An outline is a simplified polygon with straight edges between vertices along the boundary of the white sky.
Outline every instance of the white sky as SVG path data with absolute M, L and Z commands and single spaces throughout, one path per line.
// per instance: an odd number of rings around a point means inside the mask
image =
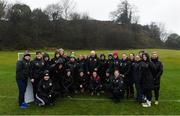
M 180 0 L 128 0 L 137 7 L 138 11 L 139 12 L 137 12 L 140 17 L 140 23 L 143 24 L 150 24 L 150 22 L 159 22 L 163 23 L 169 32 L 174 32 L 179 34 L 180 36 Z M 117 4 L 121 1 L 119 0 L 74 0 L 76 3 L 76 10 L 80 12 L 85 12 L 89 14 L 92 18 L 100 20 L 110 20 L 109 13 L 117 8 Z M 36 8 L 44 8 L 49 4 L 56 3 L 61 0 L 5 0 L 11 3 L 19 2 L 24 3 L 28 5 L 33 9 Z

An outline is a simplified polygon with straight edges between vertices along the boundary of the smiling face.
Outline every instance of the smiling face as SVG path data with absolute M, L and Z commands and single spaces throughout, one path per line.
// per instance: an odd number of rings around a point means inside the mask
M 73 57 L 69 59 L 71 60 L 69 61 L 74 62 L 75 60 L 75 58 Z
M 42 59 L 43 55 L 40 53 L 39 52 L 36 56 L 37 59 Z
M 109 77 L 110 75 L 110 73 L 106 72 L 106 76 Z
M 31 58 L 30 56 L 25 56 L 24 59 L 29 61 Z
M 93 72 L 93 77 L 97 77 L 97 72 Z
M 135 57 L 135 61 L 140 61 L 140 59 L 141 59 L 139 55 L 136 55 Z
M 91 54 L 89 54 L 93 57 L 95 57 L 96 53 L 95 51 L 91 51 Z
M 158 57 L 157 53 L 152 53 L 151 59 L 152 58 L 153 59 L 157 59 Z
M 134 60 L 134 56 L 135 55 L 131 54 L 130 53 L 129 58 L 131 61 Z
M 84 76 L 84 72 L 80 72 L 80 77 L 83 77 Z
M 145 54 L 142 56 L 144 61 L 147 61 L 147 56 Z
M 70 76 L 71 74 L 71 72 L 69 70 L 67 73 L 67 76 Z
M 49 80 L 50 77 L 47 75 L 45 77 L 44 75 L 44 80 L 47 80 L 45 81 Z
M 119 57 L 116 55 L 114 55 L 114 58 L 117 59 Z
M 119 71 L 117 70 L 115 70 L 114 75 L 116 77 L 120 76 L 119 75 Z
M 125 60 L 127 59 L 127 56 L 124 52 L 122 55 L 122 59 Z

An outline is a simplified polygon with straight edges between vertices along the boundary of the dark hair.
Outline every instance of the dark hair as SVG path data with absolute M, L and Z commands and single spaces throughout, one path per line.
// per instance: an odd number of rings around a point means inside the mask
M 143 52 L 142 57 L 145 56 L 147 57 L 147 60 L 145 60 L 149 62 L 150 60 L 149 54 L 148 53 L 144 53 Z
M 41 51 L 37 51 L 36 54 L 36 55 L 41 54 L 43 53 Z

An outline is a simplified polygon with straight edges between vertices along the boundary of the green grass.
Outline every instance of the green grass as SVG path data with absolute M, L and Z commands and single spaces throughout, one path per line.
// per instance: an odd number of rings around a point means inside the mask
M 17 52 L 0 52 L 0 114 L 38 114 L 66 114 L 83 115 L 88 114 L 95 115 L 102 114 L 106 115 L 125 114 L 131 114 L 135 115 L 142 114 L 151 115 L 155 114 L 168 115 L 180 115 L 180 102 L 170 101 L 168 100 L 180 100 L 180 51 L 172 50 L 165 50 L 149 49 L 146 51 L 150 52 L 154 51 L 158 51 L 159 55 L 160 55 L 160 59 L 163 63 L 164 67 L 164 73 L 162 77 L 161 86 L 160 104 L 157 106 L 154 105 L 150 108 L 142 108 L 140 105 L 133 101 L 124 100 L 120 103 L 114 103 L 110 100 L 84 100 L 86 101 L 77 100 L 61 99 L 57 102 L 55 106 L 41 108 L 31 104 L 29 108 L 25 110 L 19 109 L 17 100 L 17 96 L 18 92 L 15 80 L 15 66 L 17 58 Z M 79 95 L 74 97 L 90 99 L 91 98 L 97 98 L 104 99 L 103 96 L 98 97 L 94 97 Z M 119 52 L 120 54 L 124 52 L 129 53 L 133 52 L 137 54 L 139 50 L 124 50 Z M 86 50 L 80 50 L 75 53 L 80 54 L 89 54 L 90 51 Z M 107 54 L 113 51 L 100 50 L 96 53 L 103 53 Z

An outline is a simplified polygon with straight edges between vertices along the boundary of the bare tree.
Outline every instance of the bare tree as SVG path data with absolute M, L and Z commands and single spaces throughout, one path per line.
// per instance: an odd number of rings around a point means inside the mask
M 57 20 L 62 17 L 63 10 L 62 6 L 58 3 L 56 4 L 51 4 L 46 7 L 45 12 L 49 17 L 50 20 Z
M 0 20 L 3 16 L 4 18 L 5 13 L 5 9 L 6 5 L 4 1 L 0 0 Z
M 76 15 L 75 14 L 74 10 L 75 8 L 75 2 L 72 0 L 61 0 L 60 2 L 53 4 L 48 5 L 45 10 L 45 13 L 49 16 L 50 20 L 57 20 L 61 18 L 65 19 L 66 20 L 70 20 L 68 19 L 72 18 L 72 14 Z
M 160 35 L 161 41 L 165 42 L 167 40 L 169 35 L 170 35 L 167 31 L 165 27 L 165 24 L 161 23 L 159 23 Z
M 81 19 L 81 15 L 79 13 L 75 12 L 73 13 L 71 13 L 70 16 L 70 20 L 80 20 Z
M 65 20 L 69 20 L 70 18 L 70 16 L 73 12 L 74 14 L 75 6 L 76 6 L 74 1 L 72 0 L 61 0 L 61 2 L 60 3 L 63 10 L 62 15 Z

